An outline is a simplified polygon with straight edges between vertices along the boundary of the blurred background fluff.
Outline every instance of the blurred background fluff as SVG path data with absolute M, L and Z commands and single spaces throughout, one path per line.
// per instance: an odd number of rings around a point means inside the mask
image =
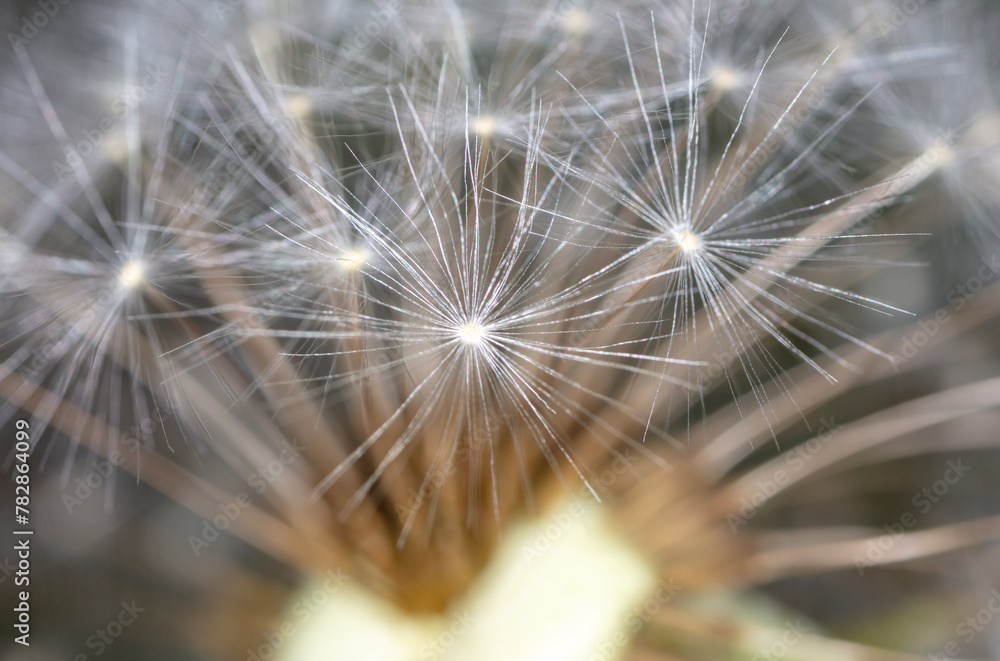
M 204 2 L 10 1 L 0 28 L 0 389 L 5 475 L 11 471 L 15 420 L 30 420 L 32 447 L 32 647 L 3 638 L 4 659 L 562 660 L 1000 658 L 1000 104 L 1000 5 L 984 0 L 647 0 L 631 2 L 215 0 Z M 14 607 L 11 534 L 0 554 L 5 613 Z M 13 485 L 1 490 L 5 511 L 13 509 Z

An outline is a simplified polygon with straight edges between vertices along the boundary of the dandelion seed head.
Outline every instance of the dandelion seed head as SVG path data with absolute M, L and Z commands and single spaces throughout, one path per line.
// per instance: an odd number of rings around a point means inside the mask
M 224 578 L 180 587 L 241 622 L 224 636 L 207 630 L 214 649 L 238 651 L 301 600 L 291 585 L 321 570 L 327 606 L 275 657 L 291 661 L 365 649 L 369 660 L 410 657 L 432 645 L 446 658 L 578 658 L 631 645 L 670 654 L 620 613 L 716 585 L 752 589 L 805 573 L 852 565 L 821 537 L 838 514 L 823 512 L 794 545 L 774 534 L 731 538 L 736 526 L 725 507 L 692 507 L 678 523 L 669 516 L 678 503 L 732 503 L 752 495 L 801 440 L 811 445 L 836 432 L 825 422 L 812 439 L 812 414 L 859 403 L 858 416 L 841 422 L 844 452 L 829 453 L 790 483 L 855 465 L 870 435 L 892 455 L 905 439 L 885 422 L 930 409 L 928 388 L 905 389 L 921 399 L 869 403 L 863 394 L 891 376 L 883 365 L 869 371 L 866 351 L 895 361 L 888 351 L 918 330 L 886 323 L 872 345 L 860 331 L 871 315 L 899 311 L 854 291 L 892 288 L 882 265 L 913 252 L 907 234 L 885 237 L 886 250 L 869 254 L 884 226 L 909 225 L 909 209 L 924 206 L 936 222 L 964 202 L 985 225 L 1000 202 L 1000 107 L 933 88 L 935 106 L 905 98 L 930 80 L 938 43 L 896 42 L 935 18 L 930 5 L 890 37 L 854 2 L 737 2 L 568 3 L 351 3 L 243 3 L 224 35 L 203 39 L 201 20 L 142 18 L 170 50 L 126 34 L 124 83 L 145 79 L 147 58 L 176 77 L 143 106 L 104 110 L 116 127 L 53 181 L 43 160 L 21 164 L 1 151 L 0 296 L 3 305 L 0 422 L 28 412 L 35 418 L 89 451 L 67 460 L 63 483 L 141 439 L 147 484 L 210 520 L 227 507 L 252 468 L 295 460 L 245 526 L 233 526 L 211 551 L 226 562 Z M 28 64 L 3 99 L 19 104 L 26 81 L 39 102 L 24 120 L 49 123 L 50 144 L 19 134 L 19 115 L 1 129 L 3 151 L 60 155 L 98 122 L 63 91 L 50 103 Z M 702 613 L 673 602 L 683 627 L 743 626 L 739 612 Z M 938 401 L 945 413 L 976 397 L 955 389 Z M 985 290 L 967 319 L 992 320 Z M 68 88 L 90 90 L 106 77 L 99 71 Z M 175 575 L 151 568 L 156 593 Z M 850 15 L 814 26 L 811 14 Z M 834 53 L 827 32 L 850 43 Z M 41 70 L 66 78 L 47 56 Z M 208 542 L 188 536 L 195 557 Z M 914 451 L 936 451 L 927 435 Z M 872 418 L 887 432 L 869 435 Z M 56 114 L 72 107 L 64 128 Z
M 118 280 L 120 288 L 124 290 L 133 290 L 141 286 L 145 281 L 145 266 L 141 260 L 137 259 L 129 259 L 120 269 L 118 275 Z

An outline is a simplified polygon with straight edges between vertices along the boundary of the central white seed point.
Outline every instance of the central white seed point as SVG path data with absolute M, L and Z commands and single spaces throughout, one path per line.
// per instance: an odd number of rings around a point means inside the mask
M 487 114 L 476 117 L 473 121 L 473 129 L 476 134 L 484 138 L 490 138 L 496 133 L 499 127 L 497 119 L 492 115 Z
M 700 248 L 701 242 L 698 236 L 692 232 L 688 231 L 684 231 L 679 233 L 676 238 L 677 243 L 680 249 L 685 252 L 692 252 Z
M 340 266 L 347 270 L 358 270 L 362 268 L 366 261 L 367 255 L 365 251 L 360 249 L 348 249 L 338 259 Z
M 458 331 L 459 339 L 464 343 L 470 345 L 475 345 L 480 343 L 484 334 L 484 330 L 482 326 L 475 322 L 468 322 L 461 326 Z
M 119 271 L 118 277 L 119 285 L 125 289 L 134 289 L 140 286 L 145 280 L 145 269 L 143 263 L 139 260 L 133 259 L 126 262 Z
M 721 66 L 713 71 L 711 78 L 713 88 L 718 92 L 723 93 L 731 91 L 739 87 L 741 80 L 741 76 L 739 72 L 729 67 Z
M 571 10 L 567 13 L 563 21 L 564 30 L 569 34 L 578 37 L 586 35 L 590 31 L 592 24 L 592 19 L 589 12 L 581 8 Z
M 938 139 L 926 149 L 922 157 L 926 161 L 928 168 L 932 171 L 944 169 L 950 166 L 954 161 L 956 157 L 956 153 L 953 146 L 943 139 Z
M 299 93 L 295 93 L 285 97 L 284 102 L 286 112 L 291 116 L 297 119 L 308 119 L 312 111 L 312 102 L 308 95 Z

